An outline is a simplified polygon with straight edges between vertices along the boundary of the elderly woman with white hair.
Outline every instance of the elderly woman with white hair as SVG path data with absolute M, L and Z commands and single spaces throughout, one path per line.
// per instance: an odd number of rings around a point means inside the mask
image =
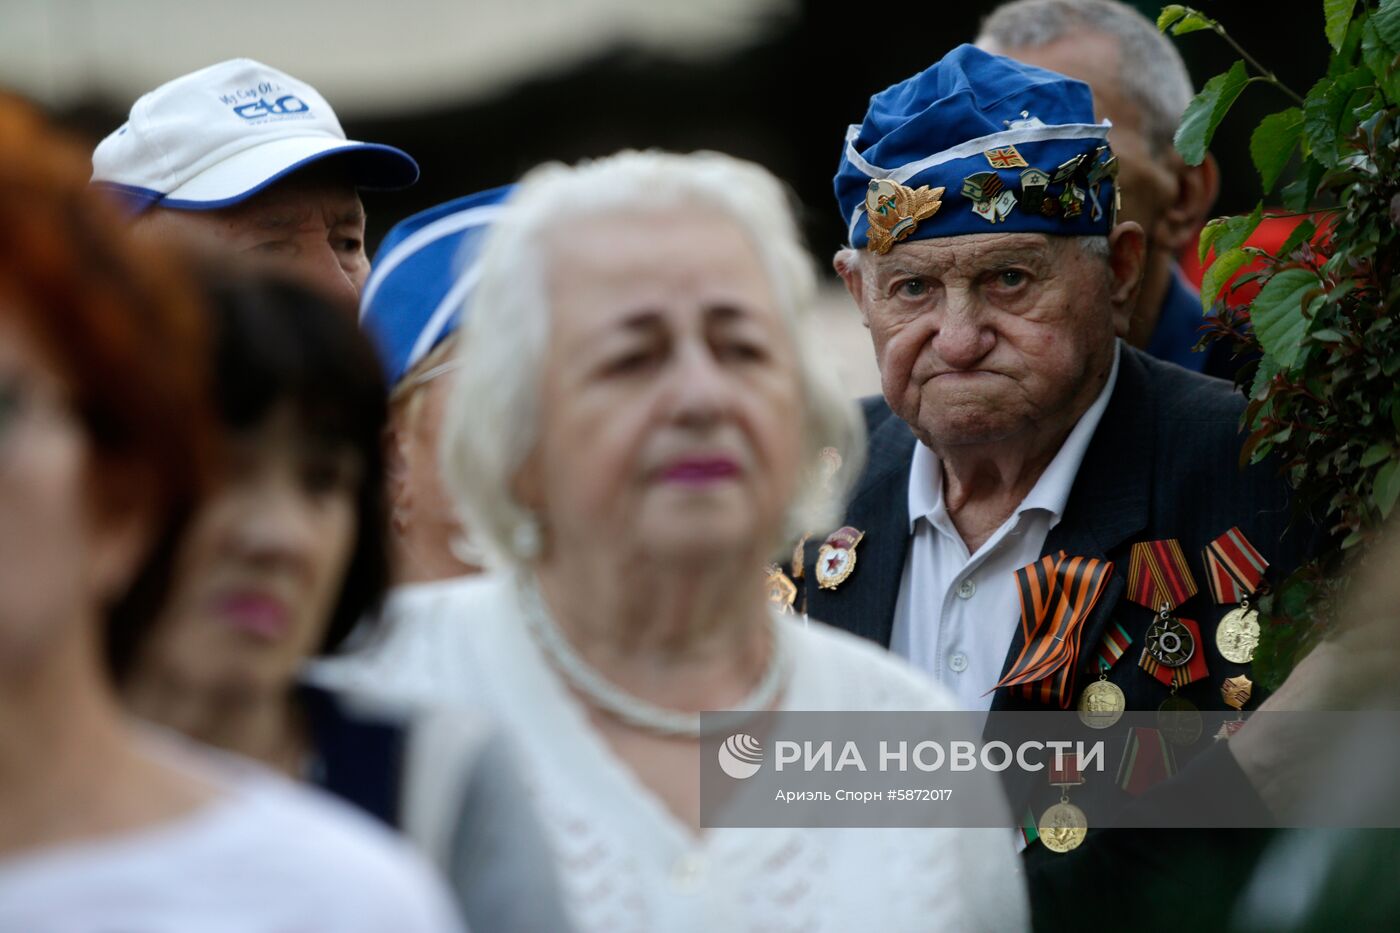
M 505 572 L 458 584 L 452 614 L 402 620 L 384 641 L 320 674 L 343 683 L 486 708 L 513 734 L 556 855 L 576 924 L 581 931 L 1019 929 L 1028 921 L 1010 833 L 994 830 L 702 829 L 700 813 L 700 710 L 936 710 L 953 708 L 948 695 L 898 660 L 852 636 L 770 610 L 761 566 L 793 531 L 829 524 L 846 478 L 858 473 L 862 434 L 856 410 L 830 381 L 804 340 L 805 315 L 816 285 L 781 185 L 758 166 L 715 154 L 626 153 L 571 168 L 551 164 L 525 176 L 485 247 L 443 435 L 443 475 L 475 537 Z M 827 446 L 841 451 L 846 467 L 827 485 L 819 454 Z

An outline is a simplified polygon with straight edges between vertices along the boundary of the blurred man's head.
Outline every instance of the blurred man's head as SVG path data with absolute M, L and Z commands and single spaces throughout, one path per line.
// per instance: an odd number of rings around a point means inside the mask
M 441 479 L 438 454 L 440 425 L 456 367 L 458 327 L 467 311 L 480 268 L 477 259 L 487 229 L 503 213 L 510 186 L 459 198 L 423 211 L 396 224 L 383 238 L 361 305 L 361 324 L 377 346 L 389 389 L 388 480 L 396 583 L 422 582 L 460 575 L 478 569 L 479 561 L 465 545 L 464 533 Z
M 132 206 L 137 233 L 169 240 L 220 257 L 244 257 L 295 275 L 347 307 L 354 307 L 368 276 L 359 188 L 398 188 L 413 183 L 419 170 L 408 154 L 391 147 L 348 140 L 329 104 L 311 86 L 258 62 L 237 58 L 176 78 L 137 100 L 126 123 L 100 143 L 93 155 L 93 181 L 117 193 Z
M 1139 222 L 1148 237 L 1148 254 L 1143 287 L 1129 335 L 1130 342 L 1144 348 L 1154 329 L 1168 285 L 1173 257 L 1191 241 L 1214 203 L 1219 184 L 1215 163 L 1209 156 L 1203 166 L 1189 167 L 1173 147 L 1173 134 L 1194 92 L 1186 67 L 1174 45 L 1136 10 L 1115 0 L 1015 0 L 996 9 L 985 21 L 976 43 L 982 48 L 1086 82 L 1092 89 L 1097 117 L 1113 122 L 1108 138 L 1120 160 L 1121 219 Z

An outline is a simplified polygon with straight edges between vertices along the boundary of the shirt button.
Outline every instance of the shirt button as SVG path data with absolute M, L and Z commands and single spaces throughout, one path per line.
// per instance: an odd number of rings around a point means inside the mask
M 961 599 L 970 599 L 975 593 L 977 588 L 975 582 L 969 578 L 963 580 L 956 589 L 956 595 Z
M 968 657 L 964 654 L 959 652 L 952 655 L 949 660 L 949 665 L 952 671 L 959 673 L 963 672 L 968 667 Z
M 695 853 L 690 853 L 677 860 L 672 871 L 672 881 L 675 888 L 684 893 L 693 892 L 699 887 L 704 871 L 704 862 L 703 857 Z

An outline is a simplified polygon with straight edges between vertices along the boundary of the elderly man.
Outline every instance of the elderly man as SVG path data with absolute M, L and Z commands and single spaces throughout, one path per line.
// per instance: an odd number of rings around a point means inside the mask
M 391 506 L 394 588 L 388 605 L 391 615 L 427 610 L 437 596 L 436 582 L 479 571 L 480 558 L 464 548 L 463 532 L 438 473 L 438 434 L 456 363 L 457 335 L 461 317 L 481 270 L 475 261 L 489 225 L 505 211 L 502 204 L 513 188 L 506 186 L 448 201 L 399 222 L 384 237 L 362 298 L 361 323 L 380 351 L 390 392 L 390 426 L 387 439 L 388 489 Z
M 365 248 L 365 214 L 357 188 L 397 189 L 415 182 L 419 169 L 411 157 L 394 147 L 348 140 L 332 108 L 314 88 L 280 71 L 249 59 L 234 59 L 171 80 L 136 100 L 127 121 L 99 144 L 93 155 L 93 182 L 114 191 L 133 207 L 135 233 L 170 240 L 218 257 L 240 255 L 298 276 L 350 309 L 355 307 L 370 270 Z
M 872 335 L 885 398 L 865 401 L 870 454 L 841 529 L 807 541 L 800 570 L 808 614 L 890 647 L 941 681 L 970 709 L 1073 709 L 1105 715 L 1167 707 L 1188 727 L 1195 708 L 1224 709 L 1221 687 L 1234 678 L 1229 704 L 1252 707 L 1247 679 L 1258 622 L 1242 604 L 1301 560 L 1301 543 L 1285 532 L 1291 518 L 1286 489 L 1271 465 L 1239 469 L 1241 399 L 1227 384 L 1163 363 L 1125 344 L 1144 260 L 1143 228 L 1116 216 L 1115 158 L 1085 84 L 964 45 L 927 70 L 874 96 L 863 124 L 850 128 L 834 187 L 851 242 L 834 260 Z M 1130 895 L 1110 889 L 1088 894 L 1107 865 L 1139 888 L 1159 836 L 1103 832 L 1075 852 L 1059 855 L 1034 842 L 1028 850 L 1037 923 L 1083 921 L 1079 900 L 1098 898 L 1098 910 Z M 1124 779 L 1136 791 L 1163 779 L 1144 754 Z M 1193 885 L 1200 860 L 1186 859 L 1159 878 Z M 1229 755 L 1215 755 L 1212 779 L 1244 782 Z
M 1188 166 L 1173 146 L 1173 136 L 1181 116 L 1194 93 L 1189 74 L 1175 46 L 1140 12 L 1117 0 L 1015 0 L 997 8 L 985 21 L 976 43 L 979 47 L 1086 82 L 1091 87 L 1097 116 L 1113 123 L 1108 138 L 1120 163 L 1121 219 L 1135 221 L 1144 229 L 1146 248 L 1143 282 L 1126 334 L 1129 344 L 1194 371 L 1229 377 L 1234 369 L 1224 343 L 1196 353 L 1202 321 L 1200 298 L 1178 270 L 1175 257 L 1193 243 L 1215 200 L 1219 185 L 1217 165 L 1209 153 L 1201 166 Z

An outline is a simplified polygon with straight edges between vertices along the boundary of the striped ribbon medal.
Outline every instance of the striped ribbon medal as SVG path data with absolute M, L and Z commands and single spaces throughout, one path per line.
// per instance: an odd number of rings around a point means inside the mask
M 1232 663 L 1245 664 L 1251 661 L 1260 637 L 1258 611 L 1250 607 L 1250 598 L 1259 588 L 1269 564 L 1247 539 L 1239 527 L 1233 527 L 1205 547 L 1204 556 L 1208 583 L 1214 600 L 1219 604 L 1239 603 L 1238 607 L 1225 614 L 1216 628 L 1216 646 L 1224 658 Z
M 1192 681 L 1195 677 L 1179 680 L 1174 672 L 1180 667 L 1185 678 L 1189 662 L 1199 654 L 1199 627 L 1171 615 L 1172 610 L 1195 594 L 1198 588 L 1187 564 L 1179 542 L 1175 538 L 1133 544 L 1131 549 L 1127 593 L 1129 599 L 1158 613 L 1158 617 L 1148 630 L 1139 665 L 1166 685 L 1176 688 Z
M 1130 732 L 1118 770 L 1117 782 L 1129 795 L 1138 796 L 1157 783 L 1173 775 L 1176 770 L 1174 757 L 1170 747 L 1159 730 L 1148 727 L 1134 727 Z
M 1049 555 L 1015 572 L 1021 607 L 1021 631 L 1024 643 L 1020 654 L 1007 673 L 993 688 L 1019 687 L 1021 695 L 1046 705 L 1055 704 L 1066 710 L 1074 695 L 1074 680 L 1083 625 L 1103 591 L 1114 567 L 1111 561 L 1094 558 L 1069 557 L 1062 551 L 1055 555 Z
M 1192 745 L 1199 739 L 1203 726 L 1199 710 L 1188 700 L 1177 695 L 1178 688 L 1208 676 L 1198 623 L 1192 620 L 1173 616 L 1171 611 L 1199 591 L 1176 538 L 1134 543 L 1131 548 L 1127 598 L 1159 613 L 1147 632 L 1139 662 L 1141 668 L 1171 690 L 1157 711 L 1158 725 L 1162 735 L 1173 744 Z
M 1080 696 L 1078 711 L 1081 721 L 1088 727 L 1098 729 L 1108 728 L 1117 723 L 1126 707 L 1126 699 L 1121 689 L 1108 680 L 1108 673 L 1131 645 L 1132 638 L 1120 623 L 1114 622 L 1105 635 L 1100 645 L 1096 661 L 1099 672 L 1098 680 L 1088 685 Z

